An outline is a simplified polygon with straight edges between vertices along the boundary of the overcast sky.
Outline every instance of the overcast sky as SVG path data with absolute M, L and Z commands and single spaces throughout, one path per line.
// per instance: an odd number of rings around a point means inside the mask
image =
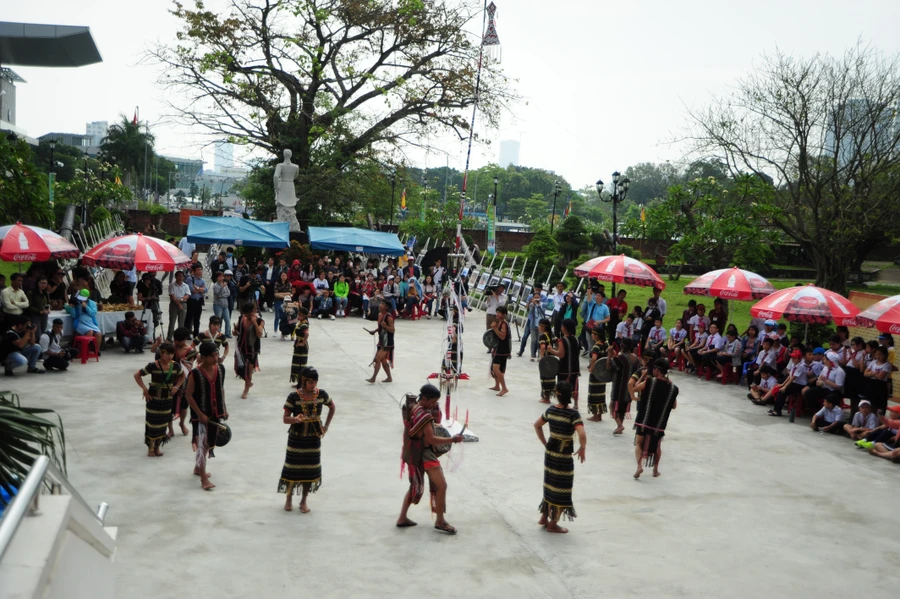
M 811 56 L 816 52 L 840 54 L 860 37 L 891 54 L 900 51 L 900 1 L 888 0 L 759 0 L 749 3 L 702 0 L 631 0 L 627 2 L 516 0 L 495 0 L 499 8 L 498 31 L 502 46 L 502 64 L 525 101 L 505 118 L 500 132 L 477 128 L 481 137 L 493 140 L 492 146 L 478 144 L 473 152 L 473 168 L 497 161 L 500 139 L 521 140 L 520 165 L 554 169 L 577 188 L 637 162 L 680 159 L 681 150 L 666 143 L 684 127 L 686 107 L 703 106 L 712 94 L 726 93 L 735 80 L 757 65 L 761 54 L 779 47 L 786 52 Z M 212 169 L 212 150 L 201 148 L 200 136 L 169 126 L 153 126 L 166 111 L 153 67 L 139 64 L 143 50 L 158 40 L 171 41 L 178 26 L 165 0 L 30 0 L 23 2 L 0 0 L 2 20 L 90 26 L 104 63 L 76 69 L 44 69 L 13 67 L 28 83 L 18 84 L 18 125 L 35 137 L 51 131 L 83 133 L 86 121 L 116 120 L 121 113 L 130 117 L 139 104 L 141 119 L 150 121 L 160 154 L 203 158 Z M 422 165 L 464 167 L 465 143 L 435 139 L 435 152 L 410 154 Z

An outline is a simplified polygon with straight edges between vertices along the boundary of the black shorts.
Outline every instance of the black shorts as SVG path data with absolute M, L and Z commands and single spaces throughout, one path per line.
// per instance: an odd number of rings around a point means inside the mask
M 493 356 L 492 363 L 494 365 L 498 365 L 501 373 L 505 373 L 506 369 L 507 363 L 509 356 Z
M 716 356 L 716 361 L 721 364 L 725 364 L 730 363 L 732 359 L 731 356 Z

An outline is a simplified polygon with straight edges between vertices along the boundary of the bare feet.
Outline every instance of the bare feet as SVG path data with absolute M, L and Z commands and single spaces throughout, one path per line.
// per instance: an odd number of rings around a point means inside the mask
M 556 524 L 548 524 L 545 530 L 549 533 L 557 533 L 564 534 L 568 532 L 568 529 L 561 527 Z
M 495 387 L 490 387 L 489 390 L 498 391 L 500 391 L 500 388 L 497 386 L 493 386 Z
M 587 420 L 597 422 L 602 421 L 602 419 L 601 417 L 597 415 L 590 416 L 592 417 L 587 418 Z
M 207 479 L 209 478 L 202 478 L 201 481 L 201 485 L 203 489 L 208 491 L 213 489 L 216 486 Z
M 301 502 L 299 509 L 301 513 L 308 513 L 311 511 L 310 509 L 305 502 Z
M 496 394 L 498 396 L 502 396 L 507 394 L 508 393 L 508 389 L 505 389 Z
M 174 430 L 171 426 L 167 432 L 167 438 L 170 438 L 174 437 Z
M 180 423 L 180 426 L 183 436 L 187 436 L 189 433 L 189 431 L 184 423 Z
M 203 475 L 199 469 L 195 468 L 194 470 L 194 474 L 202 477 Z M 206 472 L 206 477 L 208 478 L 212 476 L 212 473 L 210 472 Z
M 548 522 L 546 514 L 543 514 L 539 520 L 538 524 L 543 527 L 546 527 Z
M 652 477 L 658 477 L 662 474 L 655 468 L 654 468 Z
M 192 451 L 195 452 L 197 451 L 198 447 L 196 441 L 193 441 L 192 444 Z
M 625 427 L 621 426 L 616 429 L 613 432 L 614 435 L 619 435 L 623 433 L 624 432 L 624 428 Z
M 366 379 L 366 383 L 367 382 L 371 384 L 374 384 L 376 381 L 374 376 L 371 378 Z
M 292 506 L 292 502 L 291 495 L 288 495 L 287 498 L 284 508 L 285 511 L 292 511 L 293 507 Z
M 385 383 L 390 383 L 392 382 L 392 378 L 388 377 L 390 378 L 383 379 L 382 382 Z
M 643 468 L 639 463 L 636 471 L 634 475 L 633 475 L 635 479 L 639 479 L 643 471 Z
M 245 389 L 242 394 L 241 397 L 243 399 L 247 399 L 248 397 L 248 390 Z

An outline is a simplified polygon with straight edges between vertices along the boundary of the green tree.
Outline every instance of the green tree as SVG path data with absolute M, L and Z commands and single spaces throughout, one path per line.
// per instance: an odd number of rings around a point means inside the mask
M 56 164 L 55 173 L 56 182 L 67 182 L 72 180 L 76 175 L 76 170 L 83 164 L 85 153 L 79 148 L 58 142 L 56 142 L 53 154 L 53 160 Z M 36 157 L 35 161 L 41 170 L 48 173 L 50 172 L 50 155 L 49 140 L 45 140 L 40 142 L 39 146 L 35 152 Z
M 537 268 L 535 272 L 535 281 L 545 281 L 553 266 L 558 265 L 559 259 L 559 248 L 557 240 L 549 233 L 549 227 L 541 227 L 536 231 L 532 240 L 528 245 L 523 248 L 523 252 L 531 264 L 536 264 Z
M 707 109 L 691 114 L 689 136 L 697 154 L 716 157 L 733 170 L 752 173 L 764 180 L 774 180 L 773 209 L 769 221 L 801 246 L 816 268 L 816 283 L 843 294 L 847 290 L 847 274 L 861 263 L 871 250 L 900 235 L 900 129 L 895 125 L 897 107 L 900 103 L 900 55 L 888 55 L 861 42 L 838 58 L 818 53 L 810 58 L 789 56 L 779 52 L 765 58 L 760 66 L 737 83 L 737 90 L 730 96 L 715 99 Z
M 34 155 L 27 143 L 19 139 L 11 139 L 5 135 L 0 135 L 0 223 L 7 224 L 18 222 L 46 227 L 52 226 L 53 216 L 48 200 L 48 178 L 34 162 Z
M 193 203 L 199 194 L 200 190 L 196 182 L 196 180 L 192 180 L 190 184 L 188 194 L 187 194 L 191 201 Z M 273 201 L 274 203 L 274 198 Z
M 58 184 L 56 192 L 59 205 L 72 204 L 79 206 L 87 205 L 89 213 L 93 215 L 97 208 L 103 208 L 107 210 L 134 199 L 131 189 L 115 181 L 119 171 L 115 166 L 104 162 L 88 162 L 88 171 L 81 168 L 77 170 L 75 178 L 68 182 Z
M 431 238 L 432 244 L 455 243 L 456 231 L 458 219 L 458 204 L 448 203 L 426 208 L 424 218 L 409 218 L 401 222 L 399 228 L 400 232 L 409 235 L 415 235 L 420 243 L 424 243 L 425 239 Z M 469 228 L 475 225 L 474 219 L 467 217 L 463 219 L 463 228 Z
M 107 133 L 101 144 L 101 159 L 119 167 L 123 175 L 123 183 L 134 190 L 143 185 L 143 179 L 136 174 L 143 171 L 146 159 L 148 166 L 153 165 L 149 161 L 154 157 L 153 150 L 154 138 L 146 124 L 130 120 L 122 114 L 120 122 L 110 126 Z
M 628 167 L 624 175 L 630 179 L 630 185 L 627 196 L 634 202 L 641 205 L 646 204 L 656 199 L 664 199 L 670 186 L 683 181 L 683 176 L 678 167 L 669 162 L 661 163 L 644 162 Z
M 580 218 L 576 216 L 571 216 L 564 219 L 558 228 L 555 232 L 555 237 L 559 248 L 559 252 L 565 260 L 571 260 L 580 255 L 584 250 L 590 246 L 591 242 L 588 232 L 584 224 Z

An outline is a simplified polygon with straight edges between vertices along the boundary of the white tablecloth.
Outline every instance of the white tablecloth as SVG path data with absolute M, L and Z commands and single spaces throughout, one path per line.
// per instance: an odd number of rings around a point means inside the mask
M 104 335 L 115 335 L 117 324 L 124 320 L 125 311 L 111 312 L 99 311 L 96 316 L 97 321 Z M 64 311 L 51 311 L 48 320 L 48 328 L 54 319 L 59 318 L 63 320 L 63 337 L 71 337 L 74 335 L 73 328 L 73 317 Z M 151 320 L 151 314 L 148 310 L 144 317 L 145 325 L 149 328 Z M 141 309 L 134 310 L 136 318 L 141 318 Z

